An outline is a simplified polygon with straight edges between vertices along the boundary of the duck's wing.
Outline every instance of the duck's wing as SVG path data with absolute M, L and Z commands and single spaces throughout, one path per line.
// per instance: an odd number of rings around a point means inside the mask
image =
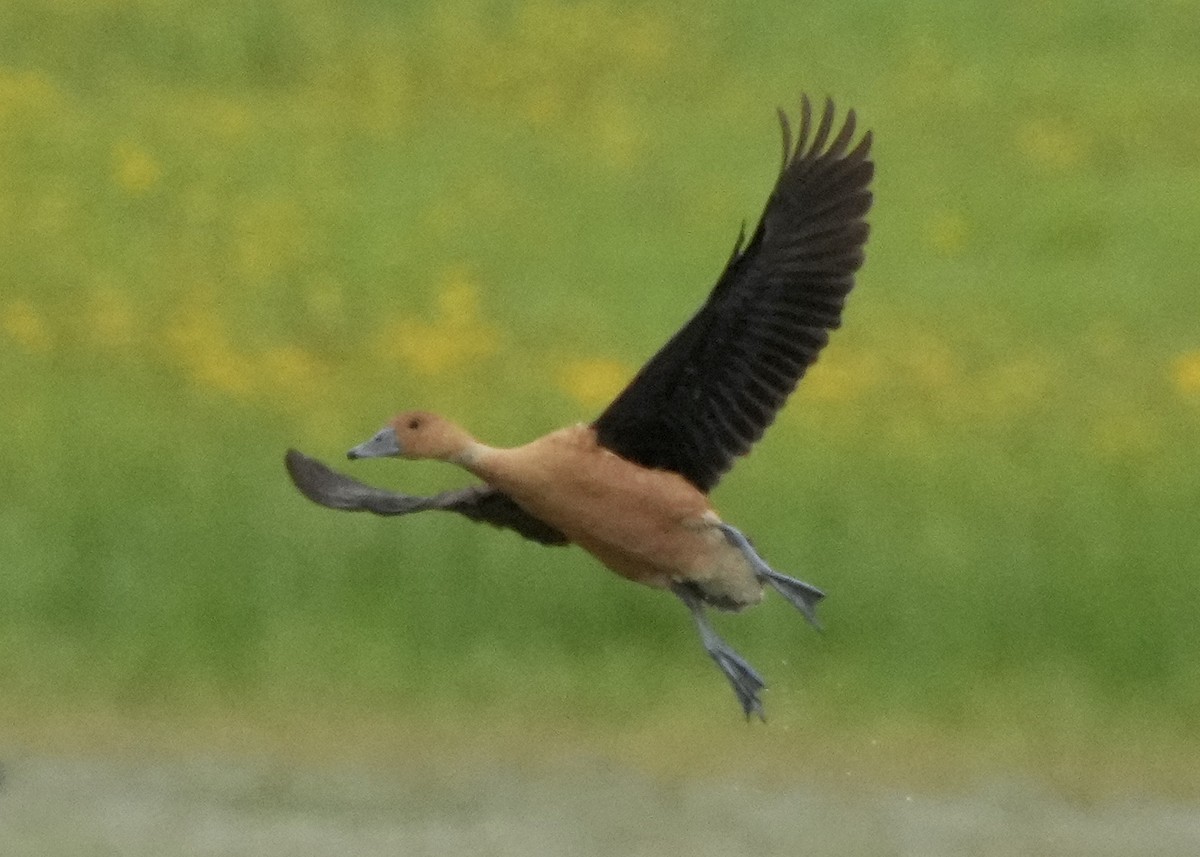
M 508 496 L 484 484 L 478 484 L 429 496 L 408 495 L 369 486 L 331 469 L 319 461 L 292 449 L 286 452 L 285 464 L 292 481 L 300 492 L 310 500 L 328 508 L 350 511 L 366 511 L 383 516 L 403 515 L 428 510 L 454 511 L 472 520 L 512 530 L 529 539 L 547 545 L 564 545 L 569 542 L 561 532 L 524 511 Z
M 780 110 L 784 152 L 782 170 L 759 223 L 747 244 L 743 231 L 722 274 L 700 311 L 650 360 L 593 424 L 600 445 L 645 466 L 678 472 L 702 491 L 709 491 L 727 469 L 758 440 L 828 340 L 828 331 L 839 326 L 844 302 L 862 262 L 868 226 L 864 219 L 873 199 L 868 187 L 875 167 L 869 157 L 871 135 L 869 131 L 851 148 L 855 132 L 855 113 L 849 110 L 841 130 L 831 139 L 835 109 L 828 99 L 814 128 L 811 103 L 803 97 L 795 148 L 787 116 Z

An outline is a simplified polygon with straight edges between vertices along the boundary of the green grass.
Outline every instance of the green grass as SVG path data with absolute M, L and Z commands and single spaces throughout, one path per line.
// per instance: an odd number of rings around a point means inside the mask
M 171 4 L 55 4 L 29 1 L 0 8 L 0 472 L 0 704 L 14 710 L 214 706 L 247 713 L 277 705 L 396 711 L 494 710 L 633 725 L 655 716 L 676 729 L 694 707 L 736 725 L 736 709 L 676 603 L 613 578 L 577 550 L 543 550 L 451 518 L 382 521 L 319 511 L 292 492 L 280 464 L 287 445 L 333 459 L 402 406 L 442 408 L 494 443 L 515 443 L 595 412 L 601 401 L 577 378 L 632 370 L 695 308 L 723 262 L 741 220 L 756 217 L 778 161 L 772 107 L 828 91 L 876 132 L 877 197 L 867 261 L 843 331 L 763 443 L 715 493 L 724 516 L 752 534 L 770 561 L 828 589 L 825 635 L 815 636 L 780 602 L 721 624 L 772 685 L 771 715 L 798 728 L 876 730 L 897 721 L 976 736 L 975 746 L 1087 747 L 1133 731 L 1178 748 L 1196 743 L 1200 465 L 1200 338 L 1196 333 L 1200 172 L 1195 10 L 1187 4 L 922 4 L 783 4 L 756 13 L 715 2 L 687 15 L 669 5 L 350 4 L 335 16 L 314 2 L 235 4 L 205 12 Z M 367 462 L 355 472 L 377 482 L 428 491 L 464 480 L 438 466 Z

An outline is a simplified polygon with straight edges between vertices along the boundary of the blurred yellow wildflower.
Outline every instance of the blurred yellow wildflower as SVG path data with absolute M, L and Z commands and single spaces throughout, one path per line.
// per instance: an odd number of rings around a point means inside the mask
M 199 91 L 190 93 L 177 104 L 181 120 L 186 119 L 189 124 L 204 132 L 221 138 L 227 143 L 242 137 L 252 127 L 253 113 L 249 107 L 225 97 L 206 92 Z
M 601 408 L 614 398 L 634 374 L 633 369 L 621 361 L 604 358 L 579 358 L 566 361 L 556 372 L 555 381 L 558 387 L 585 408 L 593 410 Z
M 855 401 L 880 383 L 884 373 L 882 363 L 875 354 L 861 351 L 850 351 L 835 344 L 807 374 L 801 387 L 802 395 L 832 403 L 845 403 Z
M 548 126 L 560 118 L 563 112 L 564 103 L 562 91 L 555 83 L 552 78 L 538 85 L 531 87 L 524 95 L 523 102 L 520 109 L 521 116 L 533 125 L 541 127 Z
M 436 375 L 457 370 L 467 364 L 493 354 L 498 348 L 499 334 L 495 327 L 482 318 L 479 307 L 479 288 L 464 268 L 454 267 L 445 273 L 436 298 L 437 312 L 432 322 L 402 317 L 383 325 L 375 335 L 372 351 L 381 359 L 399 361 L 420 374 Z
M 130 142 L 124 142 L 116 146 L 113 152 L 113 176 L 116 183 L 123 191 L 130 195 L 141 195 L 153 189 L 161 179 L 163 169 L 150 154 L 140 147 Z
M 57 110 L 61 105 L 61 94 L 52 81 L 36 71 L 18 71 L 11 69 L 0 68 L 0 118 L 24 110 Z
M 643 135 L 630 108 L 620 100 L 606 99 L 598 103 L 592 139 L 598 157 L 602 163 L 615 170 L 622 170 L 632 166 L 643 143 Z
M 311 414 L 314 403 L 323 400 L 328 393 L 330 372 L 326 364 L 300 346 L 285 344 L 258 350 L 239 348 L 229 335 L 223 320 L 215 311 L 201 304 L 180 317 L 166 331 L 166 343 L 170 354 L 192 384 L 202 389 L 232 397 L 246 403 L 265 405 L 281 410 Z
M 253 391 L 254 383 L 249 371 L 248 361 L 236 351 L 229 339 L 221 319 L 209 310 L 199 309 L 190 312 L 167 329 L 167 343 L 173 355 L 193 383 L 200 387 L 241 398 L 248 398 Z
M 653 78 L 671 63 L 674 35 L 684 29 L 680 16 L 600 2 L 563 3 L 552 0 L 525 0 L 512 6 L 510 21 L 465 10 L 453 4 L 434 4 L 426 25 L 431 43 L 447 49 L 433 53 L 436 63 L 421 73 L 440 81 L 438 91 L 460 105 L 475 104 L 521 116 L 538 125 L 549 124 L 564 116 L 588 121 L 587 146 L 592 146 L 590 107 L 598 69 L 618 69 L 635 80 Z
M 670 60 L 675 46 L 675 34 L 688 31 L 686 27 L 680 27 L 678 21 L 673 21 L 660 10 L 644 7 L 631 14 L 621 10 L 620 17 L 628 23 L 623 35 L 624 51 L 634 66 L 646 72 L 664 68 Z
M 23 299 L 18 299 L 7 304 L 0 315 L 0 327 L 7 336 L 26 351 L 32 353 L 43 353 L 51 349 L 54 344 L 53 334 L 42 316 L 31 302 Z
M 436 300 L 439 313 L 444 322 L 457 326 L 470 326 L 476 322 L 479 312 L 479 290 L 466 269 L 462 267 L 453 267 L 445 272 Z
M 938 254 L 947 257 L 957 256 L 966 248 L 968 236 L 968 227 L 965 219 L 959 212 L 944 211 L 929 217 L 925 222 L 923 232 L 924 243 Z
M 1173 364 L 1171 374 L 1175 388 L 1179 393 L 1187 395 L 1195 395 L 1200 394 L 1200 350 L 1194 350 L 1185 353 L 1176 358 Z
M 1016 134 L 1016 144 L 1019 151 L 1031 162 L 1037 166 L 1055 170 L 1065 170 L 1075 166 L 1082 160 L 1084 149 L 1084 140 L 1078 132 L 1060 120 L 1042 118 L 1029 120 L 1020 126 Z

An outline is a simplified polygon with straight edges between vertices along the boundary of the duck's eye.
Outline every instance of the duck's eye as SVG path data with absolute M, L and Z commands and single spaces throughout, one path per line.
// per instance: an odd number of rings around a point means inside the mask
M 411 430 L 415 430 L 419 428 L 421 423 L 420 418 L 411 418 L 408 423 L 408 428 Z

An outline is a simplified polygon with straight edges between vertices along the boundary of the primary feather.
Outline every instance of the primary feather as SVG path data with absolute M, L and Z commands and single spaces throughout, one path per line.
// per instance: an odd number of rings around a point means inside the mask
M 345 511 L 365 511 L 382 516 L 395 516 L 430 510 L 453 511 L 471 520 L 513 530 L 525 537 L 545 545 L 564 545 L 569 542 L 561 532 L 524 511 L 506 495 L 484 484 L 477 484 L 428 496 L 411 495 L 390 491 L 367 485 L 335 471 L 320 462 L 295 450 L 287 450 L 285 465 L 294 484 L 308 499 L 325 507 Z
M 760 437 L 828 340 L 828 331 L 839 326 L 845 299 L 861 266 L 868 227 L 864 219 L 873 199 L 868 187 L 873 175 L 869 131 L 850 149 L 855 132 L 855 113 L 849 111 L 838 135 L 830 142 L 835 106 L 828 99 L 815 130 L 808 97 L 801 102 L 800 124 L 794 149 L 787 115 L 780 113 L 784 152 L 780 175 L 749 243 L 740 234 L 728 263 L 704 305 L 640 371 L 631 383 L 593 423 L 601 445 L 643 466 L 677 472 L 702 491 L 710 491 L 739 455 L 745 454 Z

